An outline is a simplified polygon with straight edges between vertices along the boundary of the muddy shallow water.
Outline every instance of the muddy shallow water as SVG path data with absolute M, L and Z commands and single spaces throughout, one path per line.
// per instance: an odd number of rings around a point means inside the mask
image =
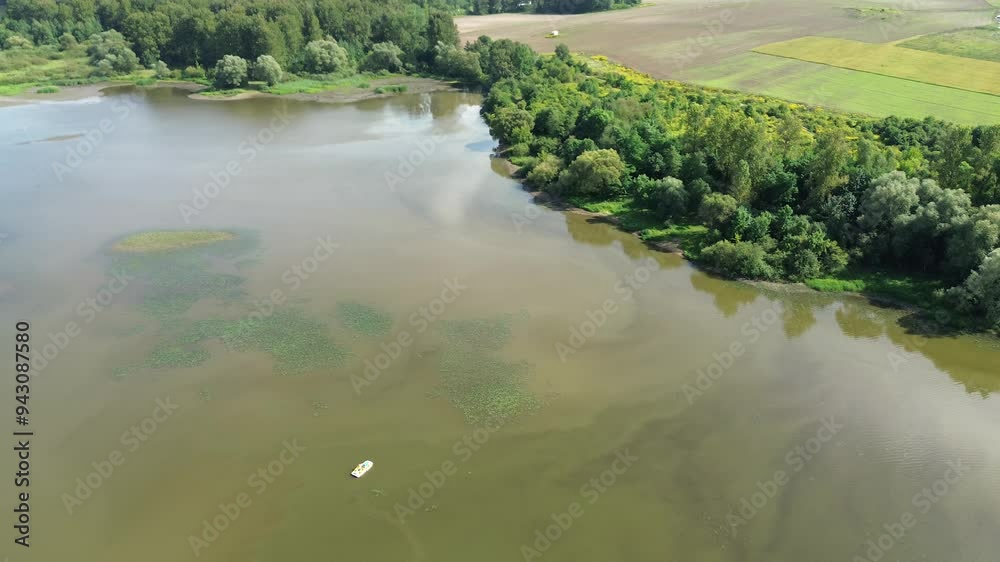
M 986 338 L 930 338 L 907 332 L 904 312 L 875 308 L 861 299 L 771 292 L 706 276 L 676 256 L 649 251 L 634 237 L 586 218 L 540 208 L 489 159 L 490 139 L 473 94 L 408 95 L 339 106 L 261 99 L 212 104 L 188 99 L 182 91 L 118 89 L 89 101 L 0 108 L 0 163 L 5 204 L 0 212 L 0 300 L 8 342 L 17 317 L 29 320 L 37 357 L 33 382 L 32 549 L 3 549 L 18 561 L 255 561 L 348 559 L 428 561 L 558 560 L 816 562 L 862 559 L 980 561 L 995 559 L 1000 519 L 1000 345 Z M 110 250 L 115 238 L 153 228 L 231 229 L 238 241 L 177 254 L 125 259 Z M 376 464 L 360 481 L 347 474 L 366 458 Z M 2 485 L 4 499 L 14 497 L 10 479 Z

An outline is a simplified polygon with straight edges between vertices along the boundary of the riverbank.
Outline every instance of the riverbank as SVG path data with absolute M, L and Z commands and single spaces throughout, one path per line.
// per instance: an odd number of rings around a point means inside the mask
M 293 91 L 286 93 L 277 93 L 255 90 L 240 90 L 219 92 L 197 82 L 167 80 L 141 84 L 131 81 L 105 81 L 89 84 L 60 87 L 57 92 L 44 93 L 44 86 L 32 87 L 26 92 L 13 96 L 0 96 L 0 107 L 6 107 L 36 103 L 77 101 L 100 96 L 103 89 L 132 85 L 146 88 L 165 87 L 189 90 L 191 99 L 207 101 L 232 101 L 260 97 L 270 97 L 329 103 L 347 103 L 392 96 L 399 93 L 422 94 L 460 90 L 454 83 L 432 78 L 413 76 L 395 76 L 370 80 L 358 85 L 349 85 L 327 89 L 317 88 L 313 91 Z
M 586 216 L 589 221 L 609 224 L 640 239 L 649 249 L 680 255 L 701 269 L 719 277 L 761 288 L 788 293 L 817 293 L 861 297 L 876 305 L 905 310 L 934 325 L 934 331 L 949 332 L 974 330 L 990 332 L 988 327 L 980 327 L 974 319 L 956 315 L 940 295 L 947 285 L 942 279 L 891 271 L 851 268 L 833 277 L 808 279 L 801 282 L 784 280 L 768 281 L 738 278 L 699 262 L 700 251 L 709 244 L 710 232 L 706 226 L 695 224 L 667 224 L 653 216 L 648 210 L 633 205 L 631 200 L 593 201 L 573 197 L 563 198 L 532 187 L 523 181 L 523 169 L 508 158 L 499 157 L 510 176 L 522 182 L 522 187 L 533 196 L 534 202 L 554 210 Z

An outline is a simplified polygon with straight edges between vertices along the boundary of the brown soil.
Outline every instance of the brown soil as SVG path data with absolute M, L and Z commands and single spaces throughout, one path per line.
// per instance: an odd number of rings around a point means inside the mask
M 558 43 L 565 43 L 572 51 L 592 55 L 599 54 L 658 78 L 681 79 L 684 70 L 712 65 L 722 59 L 747 52 L 761 45 L 811 35 L 828 35 L 864 37 L 872 41 L 887 41 L 896 37 L 883 37 L 884 33 L 895 34 L 926 32 L 924 19 L 933 15 L 943 28 L 954 27 L 950 19 L 938 17 L 942 8 L 956 14 L 974 12 L 988 8 L 981 0 L 928 0 L 907 14 L 900 25 L 888 27 L 877 21 L 852 16 L 848 8 L 857 5 L 845 0 L 819 0 L 807 2 L 795 0 L 658 0 L 653 5 L 631 9 L 576 15 L 507 14 L 455 18 L 463 41 L 473 41 L 480 35 L 511 39 L 527 43 L 540 52 L 552 52 Z M 560 31 L 558 38 L 549 39 L 544 36 L 554 30 Z M 896 6 L 888 2 L 875 2 L 874 5 Z

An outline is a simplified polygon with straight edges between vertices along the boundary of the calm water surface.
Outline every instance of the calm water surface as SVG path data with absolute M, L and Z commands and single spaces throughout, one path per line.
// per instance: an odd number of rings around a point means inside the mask
M 1000 550 L 1000 348 L 995 341 L 967 337 L 930 339 L 907 331 L 905 313 L 873 307 L 860 299 L 774 293 L 705 276 L 675 256 L 650 252 L 633 237 L 579 217 L 540 208 L 488 156 L 493 146 L 473 95 L 448 93 L 333 105 L 257 100 L 227 103 L 192 101 L 176 90 L 158 89 L 138 97 L 126 90 L 79 102 L 0 109 L 0 164 L 4 202 L 0 215 L 0 305 L 4 341 L 12 341 L 14 318 L 30 318 L 36 350 L 74 321 L 81 330 L 35 374 L 32 402 L 32 549 L 13 547 L 9 507 L 3 551 L 12 560 L 110 562 L 375 560 L 379 561 L 555 561 L 844 562 L 876 555 L 895 561 L 986 562 Z M 163 279 L 187 275 L 204 266 L 240 285 L 233 293 L 213 293 L 166 316 L 149 313 L 156 277 L 135 280 L 95 312 L 115 265 L 109 247 L 120 236 L 151 228 L 234 229 L 247 242 L 238 255 L 208 255 L 184 272 L 162 270 Z M 244 317 L 278 289 L 284 298 L 273 315 L 291 314 L 341 354 L 286 375 L 280 348 L 228 346 L 216 337 L 197 344 L 199 360 L 149 362 L 165 338 L 201 321 Z M 125 460 L 89 491 L 80 485 L 117 450 Z M 513 413 L 488 431 L 477 416 L 484 401 Z M 193 192 L 229 173 L 227 187 L 197 203 Z M 159 400 L 170 400 L 178 410 L 144 429 Z M 364 458 L 376 467 L 360 481 L 346 474 Z M 90 150 L 78 135 L 101 127 L 108 131 Z M 337 245 L 327 260 L 314 260 L 319 238 Z M 4 506 L 14 495 L 11 479 L 3 479 Z M 880 535 L 909 522 L 900 540 Z M 244 501 L 236 516 L 223 515 L 225 505 Z M 355 323 L 345 309 L 368 314 Z M 144 442 L 126 435 L 137 425 Z M 293 457 L 283 442 L 304 448 Z M 89 152 L 76 161 L 66 151 Z

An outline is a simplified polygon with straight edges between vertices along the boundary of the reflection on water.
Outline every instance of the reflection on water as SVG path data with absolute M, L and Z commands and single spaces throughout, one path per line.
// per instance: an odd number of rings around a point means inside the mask
M 769 290 L 715 278 L 597 219 L 538 207 L 487 153 L 494 143 L 478 113 L 478 96 L 466 94 L 405 95 L 340 106 L 261 98 L 237 102 L 196 102 L 179 90 L 121 88 L 92 104 L 51 104 L 0 109 L 0 166 L 7 172 L 0 222 L 0 307 L 5 318 L 28 318 L 41 345 L 75 322 L 82 328 L 38 375 L 37 464 L 44 475 L 31 491 L 44 533 L 26 561 L 172 562 L 196 557 L 190 543 L 242 492 L 253 501 L 196 555 L 199 560 L 233 562 L 362 557 L 374 560 L 517 560 L 573 501 L 584 511 L 544 552 L 545 560 L 783 562 L 851 560 L 906 510 L 918 515 L 919 528 L 885 553 L 885 559 L 979 562 L 1000 547 L 992 530 L 1000 523 L 999 348 L 990 338 L 917 336 L 899 322 L 905 313 L 873 307 L 862 299 Z M 149 228 L 226 228 L 241 233 L 240 245 L 128 261 L 109 254 L 111 240 Z M 81 139 L 15 144 L 90 130 L 107 117 L 117 126 L 59 182 L 52 170 Z M 69 515 L 63 499 L 114 450 L 127 451 L 126 461 Z M 167 396 L 182 407 L 133 451 L 119 439 Z M 958 459 L 972 470 L 925 513 L 911 499 Z M 179 210 L 233 161 L 241 169 L 186 222 Z M 99 311 L 88 305 L 118 265 L 135 269 L 135 279 Z M 591 503 L 580 489 L 605 473 L 623 451 L 639 458 Z M 272 465 L 292 439 L 306 449 L 259 492 L 251 476 Z M 844 428 L 796 464 L 787 460 L 832 418 Z M 240 150 L 279 114 L 289 123 L 249 156 Z M 780 469 L 790 477 L 762 502 L 755 495 Z M 364 458 L 376 463 L 361 481 L 346 473 Z M 126 117 L 112 111 L 127 95 L 139 98 Z M 337 243 L 328 260 L 314 258 L 320 240 Z M 747 520 L 734 529 L 731 514 Z

